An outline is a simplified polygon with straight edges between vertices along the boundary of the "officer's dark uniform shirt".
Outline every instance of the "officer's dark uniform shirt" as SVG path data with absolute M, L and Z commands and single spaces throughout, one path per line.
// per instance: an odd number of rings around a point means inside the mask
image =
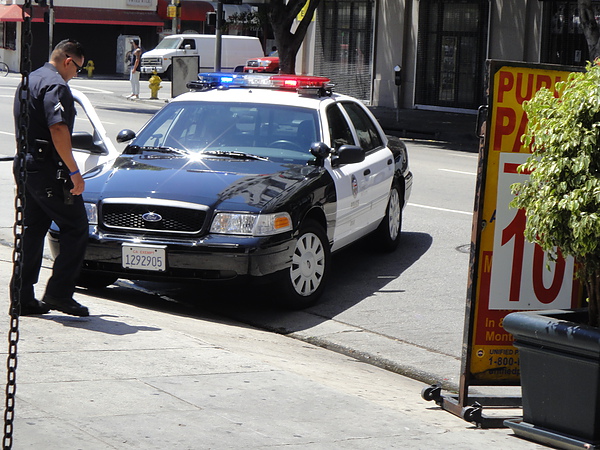
M 35 139 L 52 142 L 49 127 L 61 122 L 66 124 L 72 134 L 76 112 L 73 97 L 67 83 L 52 64 L 47 63 L 30 74 L 29 79 L 30 93 L 28 139 L 31 153 L 36 151 Z M 18 118 L 21 110 L 18 94 L 15 98 L 14 108 L 15 126 L 18 127 Z

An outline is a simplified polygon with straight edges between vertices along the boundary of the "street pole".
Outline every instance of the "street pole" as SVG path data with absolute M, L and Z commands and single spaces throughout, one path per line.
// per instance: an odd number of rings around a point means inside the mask
M 216 21 L 215 55 L 214 72 L 221 72 L 221 62 L 222 40 L 222 26 L 223 8 L 223 4 L 222 0 L 218 0 L 217 6 Z
M 48 22 L 49 32 L 49 55 L 48 59 L 49 61 L 53 50 L 53 46 L 54 26 L 55 20 L 54 11 L 54 7 L 53 0 L 50 0 L 49 5 L 49 18 Z
M 179 24 L 180 4 L 180 0 L 171 0 L 171 5 L 174 9 L 174 12 L 172 16 L 172 34 L 178 34 L 179 30 Z

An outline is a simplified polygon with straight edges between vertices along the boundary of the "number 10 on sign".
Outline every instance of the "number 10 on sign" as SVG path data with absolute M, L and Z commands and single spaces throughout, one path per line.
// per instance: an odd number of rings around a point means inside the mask
M 538 246 L 526 241 L 523 234 L 526 220 L 524 211 L 511 208 L 508 206 L 513 197 L 509 187 L 514 183 L 525 181 L 529 175 L 517 172 L 517 167 L 531 155 L 523 153 L 501 153 L 498 176 L 498 191 L 496 207 L 496 221 L 494 231 L 494 239 L 489 306 L 489 310 L 533 310 L 570 308 L 572 303 L 574 262 L 572 258 L 564 258 L 559 254 L 558 261 L 550 263 L 548 271 L 546 253 Z

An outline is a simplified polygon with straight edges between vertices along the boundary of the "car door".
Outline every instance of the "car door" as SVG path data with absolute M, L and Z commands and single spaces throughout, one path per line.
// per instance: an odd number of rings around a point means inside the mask
M 75 89 L 71 89 L 76 106 L 77 112 L 72 138 L 72 147 L 74 157 L 82 173 L 84 173 L 101 164 L 117 157 L 118 151 L 113 143 L 110 139 L 95 110 L 88 98 L 81 92 Z
M 379 207 L 374 210 L 375 200 L 381 203 L 381 194 L 386 177 L 391 179 L 391 175 L 385 175 L 393 172 L 393 159 L 390 150 L 379 148 L 369 149 L 365 154 L 365 161 L 358 163 L 346 164 L 335 167 L 331 167 L 331 160 L 326 161 L 326 166 L 333 179 L 336 192 L 336 215 L 332 250 L 338 249 L 358 239 L 374 229 L 375 218 L 369 216 L 373 214 L 380 215 Z M 358 137 L 362 131 L 356 132 L 351 116 L 359 116 L 351 102 L 347 105 L 336 103 L 328 106 L 326 113 L 331 148 L 336 149 L 345 144 L 358 145 L 362 140 Z M 388 160 L 392 162 L 388 169 Z M 359 126 L 360 131 L 365 127 Z

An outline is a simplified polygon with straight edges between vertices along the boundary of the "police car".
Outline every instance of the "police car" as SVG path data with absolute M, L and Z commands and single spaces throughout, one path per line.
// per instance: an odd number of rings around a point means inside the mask
M 314 304 L 323 292 L 330 269 L 331 253 L 371 233 L 385 251 L 394 250 L 400 241 L 403 209 L 409 198 L 413 181 L 406 148 L 399 139 L 387 137 L 369 110 L 357 99 L 332 92 L 328 78 L 307 76 L 200 73 L 198 81 L 190 83 L 191 92 L 180 95 L 158 112 L 137 134 L 130 130 L 120 131 L 117 141 L 129 143 L 118 158 L 87 172 L 84 198 L 90 225 L 89 242 L 79 285 L 88 286 L 109 285 L 118 278 L 137 280 L 231 280 L 244 278 L 272 283 L 277 300 L 288 307 L 301 308 Z

